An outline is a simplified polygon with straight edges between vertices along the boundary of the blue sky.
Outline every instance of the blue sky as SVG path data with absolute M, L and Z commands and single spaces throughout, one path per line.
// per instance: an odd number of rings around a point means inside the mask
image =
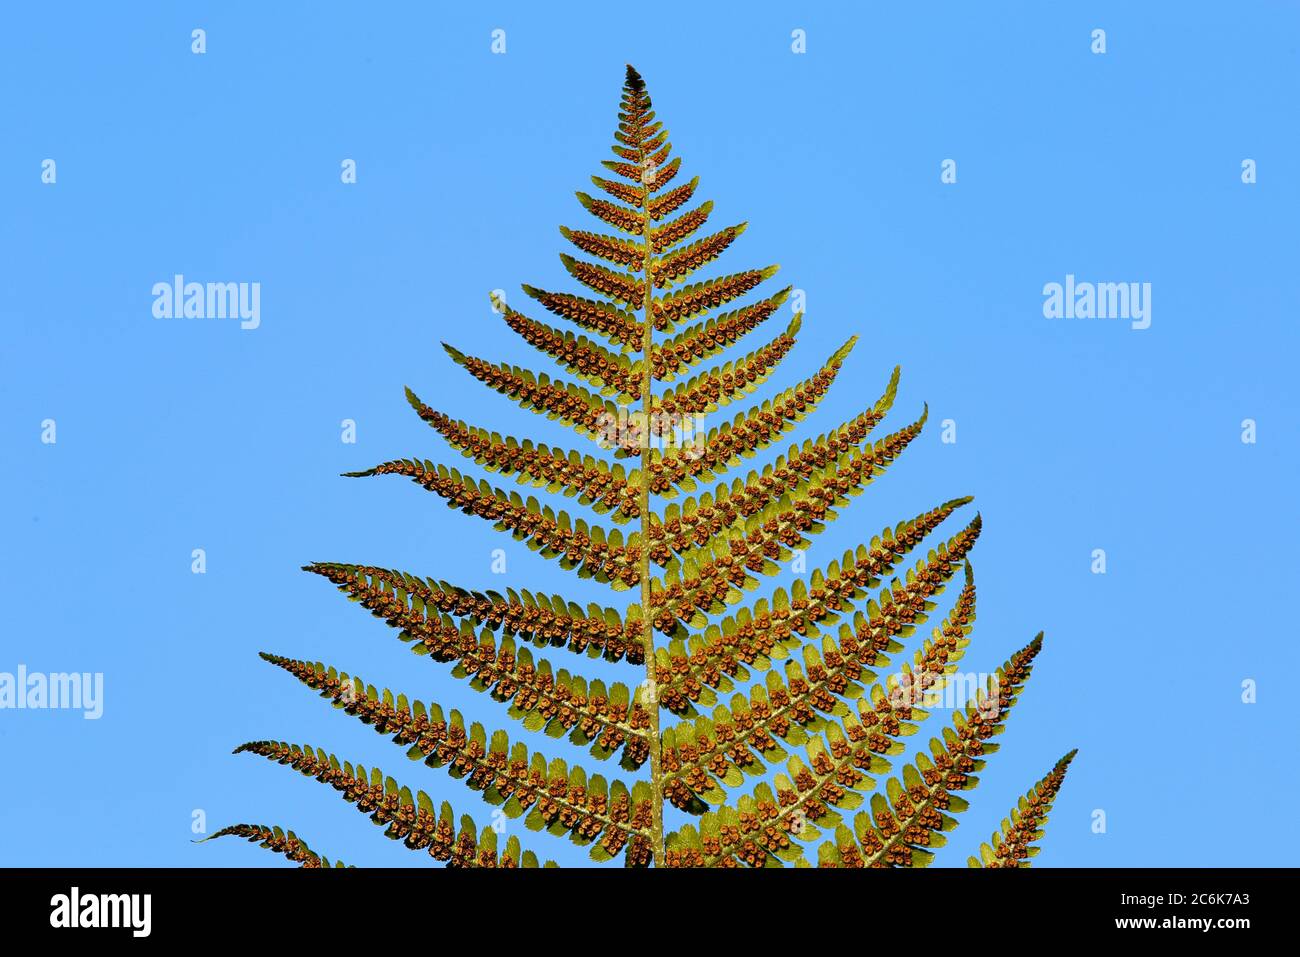
M 1288 685 L 1298 662 L 1289 606 L 1296 564 L 1295 228 L 1300 162 L 1293 106 L 1300 16 L 1292 3 L 1164 8 L 1116 4 L 700 4 L 661 4 L 651 28 L 626 4 L 560 11 L 535 5 L 137 4 L 130 13 L 86 3 L 7 9 L 0 37 L 3 304 L 0 672 L 103 672 L 104 717 L 90 722 L 74 711 L 0 711 L 0 757 L 13 780 L 0 804 L 0 864 L 272 865 L 279 859 L 235 841 L 193 846 L 192 818 L 291 825 L 317 849 L 359 864 L 423 865 L 323 786 L 230 748 L 265 736 L 320 745 L 490 820 L 478 796 L 400 751 L 257 658 L 259 650 L 319 660 L 512 731 L 519 727 L 298 566 L 315 559 L 399 567 L 476 588 L 528 588 L 613 604 L 603 587 L 576 578 L 403 480 L 344 480 L 339 473 L 411 454 L 463 465 L 406 407 L 403 385 L 460 419 L 567 447 L 582 441 L 473 383 L 438 346 L 546 368 L 489 310 L 488 291 L 527 283 L 569 289 L 557 226 L 591 227 L 573 195 L 607 157 L 625 61 L 637 65 L 716 224 L 750 223 L 719 270 L 781 263 L 777 282 L 805 290 L 808 311 L 798 345 L 756 400 L 808 375 L 852 332 L 862 338 L 805 438 L 838 424 L 875 399 L 896 363 L 904 369 L 891 429 L 931 408 L 925 433 L 812 547 L 808 567 L 819 567 L 888 525 L 957 495 L 972 494 L 986 526 L 974 553 L 980 614 L 965 666 L 989 672 L 1040 629 L 1047 647 L 942 862 L 960 865 L 1061 753 L 1081 749 L 1049 825 L 1041 865 L 1258 865 L 1294 863 L 1298 837 L 1286 814 L 1251 819 L 1298 786 Z M 261 326 L 153 318 L 151 288 L 179 273 L 193 280 L 261 283 Z M 1152 324 L 1043 317 L 1043 286 L 1066 279 L 1151 283 Z M 577 864 L 586 854 L 557 839 L 527 835 L 541 855 Z M 635 681 L 635 672 L 577 662 L 594 676 Z M 544 754 L 582 760 L 568 742 L 542 739 Z M 489 569 L 496 547 L 508 549 L 508 575 Z M 206 29 L 207 53 L 191 53 L 192 29 Z M 358 182 L 340 183 L 342 160 L 356 160 Z M 194 548 L 206 550 L 207 574 L 191 574 Z M 506 54 L 490 52 L 492 30 L 506 30 Z M 957 161 L 957 183 L 940 182 L 943 160 Z M 340 441 L 343 419 L 357 423 L 356 444 Z M 1255 160 L 1258 182 L 1242 183 L 1242 160 Z M 791 52 L 794 29 L 806 31 L 807 53 Z M 57 182 L 42 183 L 43 160 L 56 160 Z M 1094 549 L 1106 550 L 1106 574 L 1092 573 Z M 57 443 L 40 441 L 45 419 L 56 421 Z M 1242 442 L 1242 420 L 1256 421 L 1257 442 Z M 941 442 L 943 419 L 955 421 L 957 442 Z

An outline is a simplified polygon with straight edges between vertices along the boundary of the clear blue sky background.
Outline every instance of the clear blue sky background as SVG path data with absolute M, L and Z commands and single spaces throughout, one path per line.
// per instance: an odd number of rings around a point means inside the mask
M 853 331 L 863 337 L 821 413 L 798 437 L 835 426 L 875 399 L 895 362 L 904 367 L 892 428 L 931 405 L 931 427 L 813 547 L 810 568 L 943 499 L 972 493 L 987 525 L 973 556 L 981 597 L 969 668 L 989 671 L 1042 628 L 1047 648 L 944 861 L 958 865 L 1065 750 L 1080 748 L 1039 861 L 1048 866 L 1294 864 L 1295 822 L 1277 803 L 1295 790 L 1296 385 L 1297 7 L 1289 2 L 1182 6 L 1117 4 L 658 4 L 650 28 L 624 3 L 579 12 L 533 4 L 55 4 L 7 9 L 0 35 L 0 258 L 4 271 L 0 423 L 3 433 L 0 670 L 104 672 L 106 713 L 0 712 L 0 864 L 275 865 L 279 859 L 236 841 L 192 846 L 191 817 L 291 825 L 317 849 L 359 864 L 424 864 L 324 787 L 231 747 L 261 736 L 317 743 L 489 819 L 478 796 L 402 752 L 257 658 L 258 649 L 315 659 L 518 731 L 492 702 L 472 694 L 299 564 L 316 559 L 401 567 L 478 588 L 526 587 L 602 601 L 608 596 L 403 480 L 344 480 L 338 473 L 409 454 L 460 463 L 405 405 L 404 384 L 456 417 L 567 446 L 581 441 L 475 384 L 438 346 L 545 367 L 489 310 L 487 291 L 526 283 L 570 289 L 556 226 L 591 224 L 573 197 L 608 152 L 625 60 L 637 64 L 716 223 L 750 222 L 722 269 L 781 263 L 780 281 L 807 290 L 808 315 L 798 346 L 759 397 L 807 375 Z M 195 280 L 261 282 L 262 326 L 154 320 L 150 287 L 178 273 Z M 1153 325 L 1044 319 L 1041 287 L 1065 278 L 1152 283 Z M 568 842 L 532 835 L 532 847 L 566 864 L 586 860 Z M 544 754 L 583 758 L 568 742 L 539 739 Z M 509 575 L 489 571 L 494 547 L 509 549 Z M 359 183 L 340 183 L 342 159 L 357 160 Z M 958 184 L 940 184 L 943 159 L 958 161 Z M 190 574 L 193 548 L 207 550 L 207 575 Z M 1241 184 L 1242 159 L 1258 161 L 1258 184 Z M 207 29 L 207 54 L 189 52 L 194 27 Z M 1107 30 L 1106 55 L 1090 53 L 1090 31 Z M 44 158 L 57 160 L 57 185 L 39 182 Z M 490 53 L 492 29 L 507 30 L 507 54 Z M 1242 444 L 1242 419 L 1258 421 L 1258 444 Z M 39 441 L 44 418 L 57 420 L 57 445 Z M 344 418 L 358 422 L 356 445 L 339 441 Z M 1243 680 L 1258 681 L 1258 704 L 1241 703 Z M 790 52 L 793 29 L 807 30 L 807 54 Z M 943 445 L 938 422 L 951 418 L 959 441 Z M 1095 548 L 1108 554 L 1105 576 L 1090 573 Z

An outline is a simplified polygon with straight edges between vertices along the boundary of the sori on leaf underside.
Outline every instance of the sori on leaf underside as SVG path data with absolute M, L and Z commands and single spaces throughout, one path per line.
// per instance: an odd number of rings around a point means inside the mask
M 328 663 L 263 652 L 263 659 L 397 744 L 408 759 L 445 770 L 526 829 L 506 836 L 396 777 L 314 746 L 269 739 L 243 743 L 235 751 L 260 756 L 329 785 L 394 839 L 453 867 L 545 867 L 542 831 L 589 848 L 591 859 L 639 866 L 924 867 L 946 843 L 1031 673 L 1041 634 L 1012 655 L 921 747 L 907 745 L 952 685 L 970 644 L 977 601 L 969 556 L 982 528 L 979 514 L 949 521 L 970 499 L 938 502 L 781 588 L 761 586 L 891 465 L 924 428 L 925 410 L 894 429 L 877 431 L 897 399 L 898 368 L 882 383 L 878 397 L 852 418 L 799 443 L 791 436 L 833 385 L 855 341 L 850 339 L 811 376 L 722 418 L 722 407 L 745 403 L 795 346 L 803 316 L 770 323 L 789 298 L 789 287 L 745 300 L 778 270 L 772 264 L 700 277 L 742 236 L 747 224 L 715 225 L 712 202 L 699 202 L 638 73 L 628 66 L 610 160 L 577 199 L 598 224 L 560 230 L 577 254 L 560 257 L 579 292 L 523 286 L 528 302 L 553 316 L 548 322 L 494 299 L 494 312 L 507 327 L 561 368 L 563 378 L 445 347 L 452 360 L 489 388 L 579 434 L 578 448 L 555 448 L 439 412 L 408 388 L 406 400 L 454 454 L 497 479 L 492 482 L 420 456 L 390 459 L 349 476 L 403 475 L 466 514 L 479 516 L 564 568 L 631 595 L 621 607 L 587 604 L 528 590 L 481 591 L 391 568 L 322 560 L 305 566 L 390 625 L 413 652 L 437 664 L 436 682 L 463 682 L 498 702 L 510 724 L 492 731 L 453 710 L 369 683 Z M 972 866 L 1027 865 L 1072 758 L 1072 750 L 1014 807 L 1000 832 L 968 858 Z M 304 867 L 332 865 L 289 830 L 240 822 L 211 835 L 244 837 Z M 688 446 L 660 440 L 689 417 L 719 417 Z M 591 756 L 585 767 L 546 755 L 545 738 L 565 738 Z M 628 671 L 623 683 L 583 677 L 582 663 L 596 657 Z M 592 514 L 575 518 L 560 507 L 566 497 Z M 760 468 L 745 465 L 767 449 L 777 454 Z

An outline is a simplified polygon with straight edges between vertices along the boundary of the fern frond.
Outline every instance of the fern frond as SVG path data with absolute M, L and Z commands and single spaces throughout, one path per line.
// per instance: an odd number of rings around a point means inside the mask
M 525 500 L 516 492 L 506 492 L 441 465 L 411 459 L 383 463 L 360 475 L 394 474 L 406 477 L 445 499 L 448 506 L 492 522 L 497 529 L 510 531 L 514 537 L 547 558 L 556 559 L 563 568 L 576 571 L 580 577 L 592 578 L 621 591 L 638 583 L 639 534 L 633 533 L 625 541 L 621 531 L 588 524 L 583 518 L 572 520 L 566 512 L 555 513 L 550 506 L 541 506 L 533 496 Z
M 645 259 L 644 245 L 631 240 L 579 230 L 572 230 L 563 226 L 559 228 L 562 235 L 582 251 L 614 263 L 635 272 L 642 271 Z
M 614 198 L 635 208 L 641 208 L 643 201 L 642 190 L 638 187 L 616 181 L 607 180 L 596 176 L 591 176 L 592 183 Z
M 706 223 L 713 209 L 713 201 L 706 201 L 696 208 L 683 214 L 675 219 L 651 229 L 650 234 L 651 251 L 662 254 L 691 236 Z M 683 194 L 682 203 L 689 201 L 690 192 Z M 659 211 L 661 215 L 665 215 L 670 211 L 661 207 Z M 687 185 L 692 193 L 695 187 L 695 181 Z M 661 199 L 666 200 L 674 194 L 668 193 Z M 679 187 L 680 191 L 688 187 Z
M 436 612 L 457 616 L 515 637 L 522 637 L 540 647 L 565 647 L 576 653 L 639 665 L 644 659 L 639 615 L 628 615 L 626 621 L 618 611 L 593 604 L 585 608 L 557 596 L 534 595 L 528 591 L 508 589 L 506 595 L 476 592 L 399 571 L 339 563 L 314 563 L 302 569 L 326 577 L 343 592 L 397 629 L 418 630 Z
M 449 867 L 537 867 L 537 857 L 530 851 L 523 851 L 517 839 L 511 838 L 503 852 L 498 855 L 496 835 L 489 826 L 479 836 L 472 818 L 463 815 L 459 836 L 454 829 L 454 813 L 449 803 L 443 802 L 440 814 L 435 812 L 432 801 L 424 791 L 413 792 L 376 768 L 369 770 L 359 764 L 354 766 L 321 749 L 272 741 L 254 741 L 240 745 L 234 753 L 252 753 L 286 766 L 333 788 L 377 825 L 386 826 L 385 835 L 412 850 L 424 850 L 436 860 L 447 862 Z M 549 860 L 545 866 L 556 866 Z
M 644 281 L 628 273 L 620 273 L 605 267 L 579 260 L 561 253 L 562 264 L 572 277 L 594 291 L 618 303 L 636 308 L 643 302 L 645 293 Z
M 589 746 L 589 752 L 601 761 L 621 753 L 623 767 L 635 771 L 649 755 L 648 714 L 632 697 L 626 685 L 618 683 L 607 689 L 603 681 L 591 681 L 563 670 L 556 672 L 548 660 L 534 661 L 527 648 L 518 649 L 508 636 L 498 646 L 489 629 L 477 636 L 467 622 L 459 628 L 445 615 L 441 621 L 430 620 L 417 629 L 404 629 L 399 636 L 412 644 L 412 651 L 444 663 L 453 663 L 452 676 L 470 681 L 470 687 L 509 704 L 509 714 L 531 731 L 542 731 L 550 737 L 568 736 L 569 741 L 579 747 Z M 262 652 L 259 656 L 304 681 L 323 672 L 336 679 L 339 672 L 321 663 L 298 660 Z
M 594 216 L 623 233 L 638 236 L 643 233 L 641 216 L 634 211 L 603 199 L 595 198 L 584 192 L 579 191 L 575 194 L 583 207 Z
M 570 331 L 558 329 L 529 318 L 494 299 L 499 309 L 503 312 L 507 325 L 533 347 L 551 357 L 580 378 L 602 388 L 602 395 L 618 395 L 623 402 L 638 400 L 641 396 L 641 375 L 639 364 L 631 362 L 623 355 L 613 353 L 583 336 L 576 336 Z
M 792 287 L 787 287 L 775 295 L 737 310 L 711 317 L 682 331 L 672 338 L 654 347 L 651 354 L 651 361 L 654 378 L 660 381 L 673 381 L 679 372 L 719 353 L 735 343 L 770 317 L 787 300 Z
M 780 267 L 774 265 L 758 269 L 752 269 L 693 284 L 652 301 L 650 311 L 651 322 L 655 329 L 664 332 L 672 330 L 678 323 L 689 320 L 701 315 L 710 309 L 717 308 L 741 297 L 775 274 Z
M 992 835 L 992 845 L 981 844 L 978 857 L 972 857 L 967 861 L 970 867 L 1004 868 L 1029 867 L 1031 858 L 1037 855 L 1040 849 L 1032 844 L 1043 836 L 1043 827 L 1057 795 L 1063 783 L 1069 766 L 1077 753 L 1076 748 L 1060 759 L 1051 772 L 1041 780 L 1020 800 L 1008 819 L 1004 819 L 1001 831 Z
M 599 334 L 616 344 L 622 345 L 626 352 L 641 352 L 644 328 L 636 317 L 607 303 L 586 299 L 572 294 L 550 292 L 526 284 L 521 287 L 524 292 L 554 314 L 573 322 L 579 326 Z
M 695 490 L 695 478 L 708 479 L 739 463 L 741 456 L 748 457 L 769 446 L 792 428 L 817 406 L 839 373 L 844 358 L 856 342 L 855 336 L 834 353 L 815 375 L 771 399 L 736 416 L 732 422 L 710 430 L 700 446 L 659 454 L 652 459 L 649 470 L 652 493 L 663 495 L 675 486 L 689 492 Z
M 453 359 L 477 379 L 495 391 L 517 402 L 520 407 L 565 424 L 596 441 L 609 442 L 609 423 L 618 420 L 618 407 L 575 385 L 553 381 L 545 374 L 536 375 L 529 370 L 503 363 L 493 364 L 479 358 L 466 356 L 444 342 L 444 348 Z M 615 436 L 621 444 L 629 448 L 639 448 L 641 440 L 637 431 L 630 427 Z
M 407 389 L 407 398 L 418 414 L 454 448 L 489 471 L 504 475 L 517 475 L 517 483 L 576 498 L 581 503 L 621 524 L 640 515 L 636 484 L 636 472 L 629 476 L 621 464 L 613 464 L 573 451 L 567 452 L 508 436 L 504 437 L 450 418 L 424 404 L 411 390 Z M 374 469 L 344 474 L 350 477 L 362 477 L 381 474 Z
M 331 864 L 329 859 L 312 851 L 302 839 L 296 836 L 292 830 L 286 832 L 278 826 L 270 826 L 258 824 L 236 824 L 222 828 L 199 843 L 227 836 L 233 836 L 245 839 L 275 853 L 281 854 L 304 869 L 343 868 L 350 866 L 338 859 Z
M 588 775 L 584 769 L 531 752 L 521 743 L 511 744 L 505 731 L 495 730 L 490 737 L 477 722 L 467 729 L 458 710 L 445 715 L 439 705 L 410 702 L 348 676 L 314 672 L 295 676 L 346 712 L 407 748 L 408 757 L 422 760 L 432 768 L 446 767 L 452 776 L 462 780 L 513 819 L 527 814 L 524 824 L 533 830 L 547 829 L 555 835 L 568 834 L 573 842 L 584 845 L 596 842 L 590 851 L 593 859 L 606 861 L 629 846 L 629 863 L 641 863 L 642 844 L 650 811 L 648 787 L 639 781 L 630 788 L 619 780 L 609 781 L 600 775 Z M 256 750 L 246 745 L 239 750 Z
M 1032 671 L 1032 662 L 1042 647 L 1042 633 L 1013 655 L 989 681 L 986 690 L 976 696 L 964 711 L 956 713 L 952 727 L 945 727 L 942 739 L 931 739 L 929 756 L 919 752 L 913 763 L 904 766 L 901 777 L 887 780 L 885 794 L 875 793 L 871 800 L 871 813 L 858 813 L 852 830 L 842 824 L 836 830 L 835 840 L 821 845 L 819 856 L 822 867 L 926 866 L 934 859 L 931 849 L 946 845 L 945 833 L 958 825 L 952 815 L 967 810 L 968 802 L 952 792 L 974 789 L 979 780 L 972 774 L 985 766 L 984 756 L 996 752 L 998 745 L 987 740 L 1002 731 L 1007 716 Z
M 792 348 L 801 325 L 801 314 L 796 314 L 785 330 L 765 345 L 741 358 L 700 373 L 673 389 L 665 392 L 655 402 L 656 409 L 661 415 L 684 416 L 715 411 L 719 407 L 729 404 L 739 396 L 750 393 L 767 379 L 776 366 Z

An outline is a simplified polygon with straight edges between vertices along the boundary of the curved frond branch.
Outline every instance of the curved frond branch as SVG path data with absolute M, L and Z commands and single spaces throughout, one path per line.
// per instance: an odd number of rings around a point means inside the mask
M 952 815 L 967 810 L 968 802 L 954 792 L 974 789 L 980 780 L 973 774 L 983 768 L 986 757 L 999 747 L 988 739 L 999 733 L 1032 670 L 1032 662 L 1043 646 L 1041 633 L 990 677 L 985 691 L 977 694 L 968 706 L 955 714 L 952 726 L 944 728 L 943 739 L 931 739 L 930 754 L 918 753 L 913 764 L 904 766 L 901 777 L 887 780 L 885 794 L 875 793 L 871 800 L 871 813 L 858 813 L 852 830 L 842 825 L 836 829 L 835 840 L 820 847 L 821 866 L 860 867 L 925 866 L 934 859 L 931 849 L 946 845 L 946 833 L 958 825 Z
M 450 356 L 473 376 L 495 391 L 517 402 L 520 407 L 568 425 L 579 433 L 607 446 L 611 445 L 611 432 L 621 447 L 639 449 L 642 440 L 638 429 L 630 424 L 624 429 L 614 430 L 609 426 L 620 419 L 618 407 L 575 385 L 553 381 L 545 374 L 535 375 L 529 370 L 504 364 L 494 364 L 478 358 L 464 355 L 449 345 L 443 344 Z
M 696 177 L 689 182 L 651 200 L 648 207 L 651 222 L 658 222 L 692 200 L 700 179 Z M 661 239 L 671 237 L 667 230 L 671 223 L 659 228 L 652 228 L 651 233 L 652 246 L 657 251 L 664 249 L 673 243 L 662 244 Z M 709 211 L 705 207 L 711 208 L 711 203 L 705 203 L 698 209 L 703 210 L 703 216 L 707 217 Z M 677 229 L 684 228 L 686 224 L 682 223 Z
M 720 307 L 744 295 L 775 274 L 780 267 L 774 265 L 758 269 L 753 269 L 712 279 L 686 286 L 677 291 L 653 300 L 650 309 L 650 319 L 655 329 L 664 332 L 672 330 L 678 323 L 695 318 L 711 309 Z
M 751 392 L 762 384 L 794 345 L 796 336 L 801 326 L 802 314 L 796 314 L 786 329 L 765 345 L 741 358 L 702 372 L 676 387 L 663 393 L 656 401 L 656 412 L 674 419 L 714 411 Z
M 717 259 L 747 228 L 746 222 L 729 227 L 652 261 L 651 274 L 656 289 L 667 289 L 678 284 L 690 275 Z
M 981 844 L 979 857 L 971 857 L 968 861 L 969 867 L 1004 868 L 1028 868 L 1032 857 L 1041 850 L 1033 843 L 1042 838 L 1049 813 L 1063 783 L 1069 766 L 1077 753 L 1076 749 L 1063 756 L 1049 773 L 1021 798 L 1008 819 L 1003 819 L 1001 831 L 993 835 L 991 844 Z
M 477 637 L 468 623 L 458 629 L 447 615 L 441 620 L 428 620 L 399 634 L 403 641 L 412 642 L 412 651 L 444 663 L 454 663 L 453 677 L 468 679 L 471 687 L 509 705 L 509 715 L 522 722 L 528 731 L 544 731 L 550 738 L 566 735 L 574 745 L 587 748 L 594 757 L 603 760 L 622 753 L 622 766 L 635 772 L 649 754 L 647 711 L 632 699 L 628 686 L 619 683 L 607 688 L 602 680 L 591 681 L 562 669 L 557 673 L 547 660 L 534 661 L 528 649 L 517 649 L 508 636 L 498 646 L 489 629 Z M 259 656 L 305 682 L 323 672 L 338 678 L 338 671 L 324 664 L 264 653 Z
M 788 299 L 792 287 L 787 287 L 773 296 L 737 310 L 711 317 L 684 330 L 653 349 L 651 360 L 654 378 L 661 381 L 673 381 L 680 372 L 723 351 L 763 323 Z
M 422 419 L 438 432 L 451 446 L 489 471 L 507 476 L 515 475 L 519 483 L 570 497 L 621 524 L 640 515 L 635 474 L 628 476 L 623 466 L 572 451 L 565 451 L 508 436 L 504 437 L 450 418 L 425 404 L 408 388 L 406 397 Z M 345 474 L 351 478 L 380 474 L 373 469 Z
M 521 287 L 524 292 L 554 314 L 573 322 L 583 328 L 600 334 L 615 344 L 622 345 L 624 352 L 641 352 L 644 326 L 633 315 L 603 302 L 583 298 L 572 294 L 551 292 L 525 284 Z
M 576 570 L 580 577 L 592 578 L 622 591 L 639 583 L 639 534 L 631 533 L 625 543 L 622 531 L 587 524 L 584 519 L 571 519 L 566 512 L 555 513 L 550 506 L 541 506 L 532 495 L 526 501 L 516 492 L 506 492 L 441 465 L 413 460 L 396 460 L 376 466 L 362 475 L 392 474 L 406 477 L 445 499 L 447 506 L 489 521 L 499 530 L 507 530 L 544 557 L 557 560 L 565 570 Z
M 736 416 L 733 421 L 710 430 L 700 445 L 658 455 L 649 466 L 652 493 L 662 495 L 675 486 L 687 492 L 695 490 L 695 480 L 711 478 L 740 463 L 741 457 L 749 457 L 769 446 L 815 409 L 839 373 L 843 360 L 856 342 L 856 335 L 835 352 L 816 374 L 775 397 Z
M 629 235 L 640 236 L 642 231 L 640 215 L 624 206 L 599 198 L 595 198 L 584 192 L 575 193 L 582 206 L 592 215 L 621 232 Z
M 567 648 L 575 653 L 638 665 L 644 662 L 639 614 L 624 617 L 618 611 L 593 604 L 585 608 L 559 597 L 508 590 L 506 595 L 476 592 L 402 572 L 369 566 L 322 562 L 308 565 L 302 569 L 325 577 L 344 593 L 393 627 L 408 631 L 438 613 L 454 615 L 513 637 L 521 637 L 539 647 Z
M 369 770 L 359 764 L 354 766 L 321 749 L 273 741 L 254 741 L 240 745 L 234 753 L 252 753 L 291 768 L 335 789 L 344 799 L 385 829 L 385 835 L 404 844 L 410 850 L 425 850 L 433 859 L 445 862 L 451 867 L 538 867 L 537 856 L 530 851 L 523 851 L 517 839 L 512 837 L 498 854 L 496 835 L 489 826 L 480 834 L 470 816 L 462 816 L 460 834 L 456 833 L 454 813 L 449 803 L 443 802 L 440 813 L 435 812 L 433 802 L 424 791 L 413 792 L 376 768 Z M 556 866 L 549 860 L 545 866 Z
M 650 229 L 650 245 L 653 252 L 663 254 L 679 243 L 687 239 L 704 226 L 712 212 L 714 203 L 708 200 L 699 206 L 664 224 Z M 685 198 L 682 202 L 687 202 L 690 198 Z
M 329 859 L 314 852 L 292 830 L 286 831 L 278 826 L 242 823 L 224 827 L 198 843 L 202 843 L 227 836 L 242 838 L 274 853 L 281 854 L 304 869 L 343 868 L 350 866 L 338 859 L 331 864 Z
M 831 507 L 848 504 L 848 496 L 857 496 L 884 471 L 922 431 L 928 414 L 923 414 L 917 421 L 862 450 L 855 447 L 834 457 L 827 445 L 814 446 L 811 454 L 793 469 L 778 459 L 769 483 L 736 481 L 732 489 L 720 485 L 716 492 L 669 505 L 662 518 L 652 515 L 649 536 L 652 561 L 665 567 L 674 553 L 684 561 L 705 562 L 716 553 L 719 543 L 726 543 L 728 554 L 751 571 L 772 575 L 777 569 L 774 563 L 788 559 L 791 550 L 808 546 L 808 535 L 816 534 L 839 515 Z M 823 467 L 814 469 L 811 464 L 820 459 Z
M 638 273 L 643 269 L 645 254 L 643 246 L 635 241 L 579 230 L 574 230 L 561 226 L 560 230 L 561 234 L 583 252 L 596 256 Z
M 595 843 L 591 857 L 604 861 L 624 850 L 632 840 L 632 859 L 639 858 L 641 843 L 651 811 L 647 786 L 638 781 L 631 789 L 621 781 L 588 774 L 584 769 L 530 752 L 522 743 L 511 744 L 505 731 L 488 732 L 477 722 L 467 729 L 460 713 L 454 710 L 447 716 L 437 704 L 410 703 L 348 676 L 319 672 L 298 679 L 346 712 L 399 744 L 408 746 L 407 756 L 435 768 L 444 768 L 513 819 L 527 814 L 526 825 L 535 831 L 546 827 L 559 834 L 568 833 L 577 844 Z M 262 751 L 245 744 L 238 750 Z
M 631 362 L 623 355 L 613 353 L 583 336 L 575 336 L 571 331 L 561 330 L 529 318 L 496 300 L 496 305 L 503 314 L 507 325 L 530 345 L 553 359 L 580 378 L 603 389 L 601 395 L 618 395 L 623 402 L 639 400 L 640 396 L 642 374 L 638 363 Z
M 644 281 L 628 273 L 620 273 L 602 266 L 577 259 L 562 253 L 560 257 L 565 268 L 573 278 L 594 291 L 622 305 L 629 305 L 636 308 L 645 297 Z

